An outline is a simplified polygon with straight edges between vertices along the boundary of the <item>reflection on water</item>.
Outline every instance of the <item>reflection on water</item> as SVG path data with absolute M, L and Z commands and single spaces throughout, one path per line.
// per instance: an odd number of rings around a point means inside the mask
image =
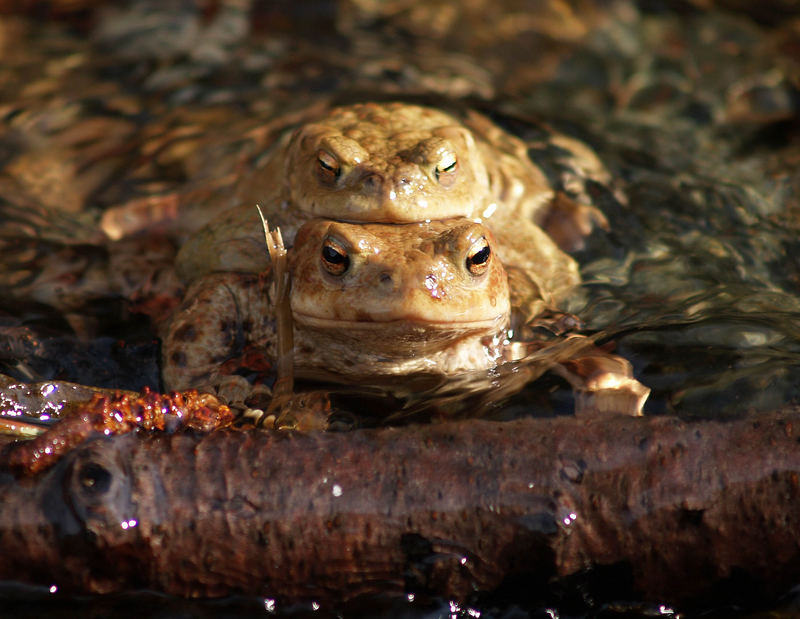
M 556 414 L 573 413 L 572 396 L 568 386 L 551 377 L 547 384 L 563 391 L 569 403 L 559 406 L 549 388 L 536 380 L 558 363 L 572 359 L 593 347 L 593 338 L 565 338 L 542 343 L 518 360 L 503 363 L 490 371 L 474 371 L 451 377 L 434 376 L 406 377 L 400 384 L 394 379 L 390 390 L 374 386 L 352 385 L 328 387 L 338 419 L 342 417 L 342 411 L 355 411 L 359 419 L 352 424 L 366 425 L 381 424 L 403 424 L 428 420 L 469 418 L 508 419 L 531 414 L 545 416 Z M 527 391 L 522 392 L 531 381 L 538 382 Z M 535 405 L 535 400 L 544 400 Z
M 577 615 L 560 613 L 555 607 L 542 609 L 532 614 L 515 605 L 508 609 L 488 608 L 479 609 L 453 600 L 432 599 L 422 594 L 409 594 L 396 599 L 374 598 L 348 604 L 341 610 L 334 612 L 313 602 L 288 606 L 270 598 L 260 599 L 233 597 L 215 601 L 180 600 L 150 593 L 131 595 L 112 595 L 93 600 L 60 600 L 58 593 L 52 594 L 45 588 L 0 585 L 0 594 L 5 602 L 8 612 L 32 618 L 64 619 L 80 616 L 108 616 L 121 617 L 146 616 L 162 618 L 173 617 L 187 617 L 223 619 L 266 618 L 275 616 L 290 619 L 335 619 L 343 617 L 368 617 L 372 619 L 519 619 L 530 617 L 537 619 L 571 619 Z M 605 619 L 633 619 L 637 617 L 651 617 L 676 618 L 680 616 L 667 605 L 626 603 L 609 606 L 602 615 Z M 769 615 L 778 618 L 783 615 Z
M 800 302 L 790 256 L 797 228 L 789 221 L 784 229 L 766 220 L 767 213 L 758 213 L 759 201 L 751 201 L 748 221 L 741 220 L 742 201 L 733 205 L 726 187 L 717 192 L 707 187 L 699 202 L 693 192 L 672 195 L 673 202 L 655 210 L 639 208 L 637 228 L 647 234 L 645 245 L 631 249 L 621 260 L 601 258 L 584 266 L 587 302 L 577 311 L 583 318 L 640 360 L 641 380 L 654 389 L 649 411 L 674 413 L 689 417 L 726 417 L 744 414 L 750 411 L 772 409 L 796 399 L 800 367 L 797 363 L 800 339 Z M 683 221 L 682 212 L 691 209 L 697 214 L 692 222 Z

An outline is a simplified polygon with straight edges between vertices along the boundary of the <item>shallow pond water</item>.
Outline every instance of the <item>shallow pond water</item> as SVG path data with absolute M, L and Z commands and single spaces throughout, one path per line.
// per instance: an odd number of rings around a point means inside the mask
M 122 205 L 150 204 L 157 217 L 190 203 L 202 207 L 223 185 L 251 135 L 281 113 L 322 101 L 347 102 L 372 98 L 454 102 L 477 108 L 529 143 L 529 153 L 555 187 L 604 211 L 609 230 L 596 230 L 577 254 L 585 284 L 566 307 L 584 321 L 586 329 L 634 364 L 636 377 L 653 390 L 644 413 L 719 419 L 782 407 L 800 397 L 800 163 L 798 10 L 789 3 L 767 2 L 772 12 L 721 2 L 560 2 L 368 3 L 309 2 L 303 12 L 283 2 L 155 3 L 43 3 L 29 15 L 2 15 L 0 89 L 0 371 L 22 381 L 62 380 L 113 388 L 158 387 L 158 340 L 143 313 L 169 312 L 169 295 L 137 296 L 144 271 L 153 290 L 174 290 L 168 267 L 184 230 L 198 225 L 181 219 L 137 236 L 135 222 L 118 224 L 128 239 L 110 245 L 101 235 Z M 496 416 L 569 414 L 572 396 L 560 380 L 545 377 L 491 412 Z M 579 168 L 546 139 L 551 127 L 590 146 L 610 174 L 607 178 Z M 595 609 L 588 616 L 653 616 L 633 606 L 616 614 Z M 109 287 L 105 279 L 112 268 L 124 273 L 124 286 Z M 411 616 L 446 616 L 448 608 L 441 606 Z M 483 616 L 513 617 L 515 610 L 483 611 Z

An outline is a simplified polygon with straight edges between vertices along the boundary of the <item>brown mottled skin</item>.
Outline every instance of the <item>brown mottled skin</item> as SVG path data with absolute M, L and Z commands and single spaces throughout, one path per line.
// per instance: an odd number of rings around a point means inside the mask
M 414 224 L 352 224 L 319 219 L 311 220 L 299 229 L 290 256 L 292 317 L 295 325 L 295 371 L 299 375 L 355 380 L 415 373 L 451 374 L 494 367 L 500 355 L 500 342 L 510 316 L 508 281 L 502 264 L 492 252 L 496 242 L 487 227 L 462 218 Z M 275 316 L 270 269 L 261 274 L 216 273 L 203 276 L 188 289 L 184 302 L 172 322 L 164 342 L 164 379 L 168 389 L 204 388 L 216 390 L 241 367 L 269 370 L 276 357 Z M 325 259 L 331 246 L 346 259 L 347 267 Z
M 213 271 L 260 272 L 266 265 L 261 228 L 254 206 L 259 204 L 271 225 L 280 228 L 289 247 L 299 227 L 310 218 L 322 217 L 351 222 L 407 223 L 463 216 L 484 223 L 495 233 L 497 254 L 507 269 L 522 271 L 533 290 L 519 293 L 527 298 L 538 297 L 526 315 L 533 316 L 580 282 L 576 263 L 539 227 L 551 214 L 554 195 L 540 170 L 527 157 L 525 144 L 473 111 L 459 118 L 440 110 L 401 103 L 366 103 L 334 108 L 312 117 L 296 131 L 288 133 L 241 183 L 233 203 L 242 205 L 225 211 L 185 244 L 179 256 L 179 270 L 185 281 Z

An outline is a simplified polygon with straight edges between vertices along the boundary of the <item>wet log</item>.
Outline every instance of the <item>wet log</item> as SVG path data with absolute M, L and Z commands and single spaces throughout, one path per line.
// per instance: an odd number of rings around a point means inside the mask
M 772 595 L 789 589 L 800 577 L 800 413 L 789 411 L 731 422 L 684 422 L 673 418 L 533 419 L 505 422 L 476 421 L 341 433 L 284 434 L 227 430 L 210 433 L 140 434 L 96 438 L 80 445 L 47 472 L 31 478 L 0 472 L 0 579 L 59 586 L 61 590 L 102 593 L 146 588 L 184 596 L 217 596 L 240 593 L 295 600 L 342 600 L 368 593 L 431 592 L 459 599 L 515 582 L 544 587 L 592 567 L 625 565 L 632 589 L 645 599 L 676 602 L 703 595 L 724 581 L 747 579 Z

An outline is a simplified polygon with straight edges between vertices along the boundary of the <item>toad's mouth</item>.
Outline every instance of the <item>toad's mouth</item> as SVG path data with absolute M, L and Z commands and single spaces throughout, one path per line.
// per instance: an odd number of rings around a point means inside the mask
M 508 315 L 500 314 L 488 318 L 475 320 L 432 320 L 422 317 L 410 316 L 383 320 L 379 319 L 350 320 L 322 317 L 297 312 L 293 312 L 293 316 L 297 324 L 317 329 L 347 329 L 377 331 L 384 330 L 392 331 L 405 330 L 415 331 L 419 330 L 467 332 L 504 329 L 508 321 Z
M 293 312 L 296 326 L 304 331 L 315 332 L 329 340 L 336 341 L 353 347 L 374 350 L 394 350 L 398 345 L 402 348 L 419 347 L 423 349 L 448 347 L 450 343 L 470 337 L 494 337 L 503 335 L 508 325 L 508 315 L 502 314 L 480 320 L 462 320 L 432 321 L 424 318 L 414 317 L 394 318 L 390 320 L 346 320 L 314 316 Z

